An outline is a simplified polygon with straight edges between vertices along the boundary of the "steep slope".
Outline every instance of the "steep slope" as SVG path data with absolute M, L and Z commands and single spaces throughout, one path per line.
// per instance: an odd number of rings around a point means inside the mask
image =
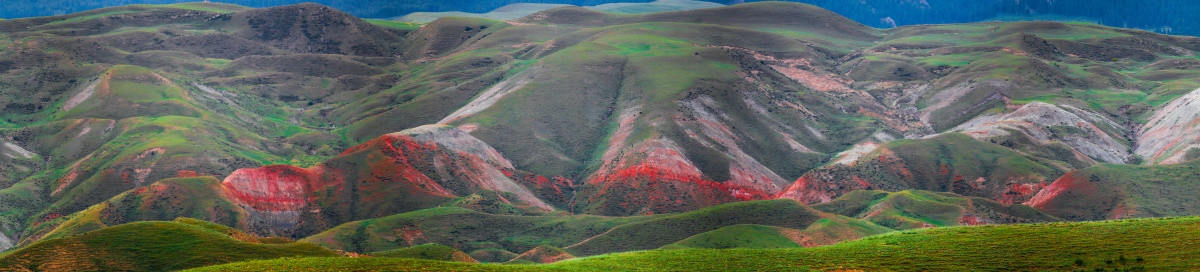
M 0 256 L 0 267 L 6 270 L 41 271 L 92 271 L 103 270 L 154 271 L 175 270 L 248 260 L 306 256 L 336 256 L 335 252 L 307 243 L 284 243 L 272 244 L 241 240 L 200 224 L 193 224 L 188 221 L 170 222 L 153 221 L 134 223 L 110 227 L 80 235 L 43 241 Z
M 120 194 L 107 201 L 94 205 L 82 211 L 37 225 L 29 229 L 22 239 L 22 244 L 27 244 L 35 241 L 70 236 L 121 224 L 142 221 L 159 221 L 170 220 L 180 217 L 197 218 L 227 226 L 246 227 L 248 219 L 246 211 L 229 200 L 224 198 L 220 189 L 220 181 L 212 176 L 204 177 L 176 178 L 162 180 L 150 185 Z
M 228 20 L 231 25 L 225 27 L 241 30 L 237 35 L 247 39 L 261 41 L 276 48 L 299 53 L 332 54 L 381 57 L 394 55 L 399 49 L 395 46 L 401 39 L 393 33 L 346 13 L 326 6 L 310 3 L 246 11 L 234 13 L 227 18 L 217 18 L 217 20 Z
M 514 170 L 509 162 L 488 146 L 458 129 L 442 126 L 424 126 L 386 135 L 350 149 L 324 163 L 307 169 L 281 165 L 243 169 L 231 173 L 221 185 L 232 200 L 250 213 L 250 227 L 259 232 L 274 233 L 299 237 L 318 232 L 345 222 L 388 215 L 427 208 L 447 203 L 458 196 L 489 192 L 500 194 L 500 200 L 536 211 L 550 211 L 555 209 L 510 177 Z
M 1173 100 L 1154 112 L 1137 133 L 1138 143 L 1135 153 L 1145 158 L 1147 164 L 1175 164 L 1200 158 L 1200 141 L 1188 135 L 1195 135 L 1200 132 L 1195 124 L 1200 117 L 1200 90 L 1195 90 Z
M 983 142 L 962 134 L 949 133 L 921 139 L 906 139 L 886 143 L 849 165 L 834 164 L 808 173 L 776 197 L 797 200 L 806 203 L 824 203 L 844 194 L 857 190 L 875 190 L 896 191 L 912 189 L 939 192 L 949 192 L 965 196 L 980 197 L 1002 203 L 1020 203 L 1027 200 L 1057 177 L 1066 172 L 1060 165 L 1032 159 L 1000 145 Z
M 1124 127 L 1105 117 L 1068 105 L 1059 106 L 1040 102 L 1033 102 L 1022 106 L 1013 112 L 983 115 L 964 123 L 953 129 L 981 140 L 1003 143 L 1007 147 L 1024 151 L 1028 154 L 1038 154 L 1039 145 L 1053 145 L 1060 142 L 1070 148 L 1069 152 L 1084 155 L 1072 160 L 1070 155 L 1048 154 L 1038 156 L 1052 159 L 1057 157 L 1065 161 L 1074 162 L 1070 167 L 1086 167 L 1088 162 L 1122 163 L 1131 162 L 1130 143 L 1125 137 L 1130 134 Z M 1023 144 L 1015 144 L 1013 138 Z
M 203 4 L 123 7 L 80 14 L 0 21 L 0 89 L 20 91 L 0 92 L 0 134 L 4 135 L 0 174 L 0 239 L 33 241 L 68 221 L 96 227 L 87 209 L 130 208 L 107 201 L 155 196 L 136 192 L 167 178 L 211 175 L 224 182 L 214 192 L 236 205 L 150 201 L 162 210 L 194 214 L 209 207 L 246 217 L 234 223 L 222 215 L 199 216 L 258 233 L 302 237 L 348 222 L 447 205 L 501 214 L 584 213 L 611 215 L 644 215 L 690 211 L 729 202 L 785 197 L 808 203 L 826 202 L 858 189 L 950 192 L 1005 203 L 1023 203 L 1060 175 L 1100 163 L 1138 162 L 1136 154 L 1169 146 L 1153 163 L 1185 160 L 1189 96 L 1163 106 L 1200 86 L 1195 56 L 1200 39 L 1077 23 L 1031 22 L 911 26 L 880 31 L 810 5 L 774 2 L 648 14 L 617 14 L 573 7 L 556 8 L 511 21 L 446 17 L 421 26 L 364 20 L 313 4 L 254 10 Z M 526 251 L 538 242 L 518 246 L 470 248 L 501 254 Z M 171 214 L 104 217 L 104 225 Z
M 867 135 L 866 123 L 848 118 L 812 120 L 807 109 L 830 111 L 845 99 L 822 93 L 797 94 L 801 88 L 790 78 L 760 63 L 804 63 L 796 58 L 826 59 L 831 58 L 803 44 L 779 35 L 747 29 L 674 22 L 708 18 L 714 10 L 699 10 L 628 17 L 570 8 L 550 10 L 522 19 L 521 23 L 561 23 L 572 29 L 586 28 L 542 44 L 544 57 L 523 73 L 499 84 L 498 98 L 484 96 L 494 102 L 475 103 L 485 108 L 442 121 L 473 128 L 473 133 L 513 159 L 517 167 L 547 175 L 579 176 L 588 181 L 577 197 L 576 211 L 620 215 L 684 211 L 726 202 L 764 198 L 778 191 L 789 180 L 822 159 L 822 153 Z M 805 21 L 784 20 L 773 26 L 763 21 L 713 22 L 748 27 L 807 28 Z M 850 127 L 850 136 L 832 140 L 813 127 Z M 800 51 L 784 60 L 765 55 L 756 55 L 754 50 Z M 722 13 L 751 15 L 767 7 L 721 8 Z M 806 7 L 784 5 L 791 14 L 824 14 Z M 768 148 L 787 145 L 790 149 Z M 753 39 L 732 39 L 747 35 Z M 590 15 L 601 21 L 591 23 Z M 778 13 L 768 18 L 786 17 Z M 599 24 L 598 30 L 585 29 Z M 846 27 L 861 27 L 851 22 Z
M 157 180 L 184 175 L 209 174 L 224 175 L 237 168 L 256 165 L 262 162 L 292 162 L 281 156 L 297 156 L 292 151 L 254 131 L 274 127 L 270 125 L 241 126 L 226 116 L 213 114 L 207 104 L 174 80 L 143 67 L 122 65 L 109 68 L 94 81 L 83 87 L 59 108 L 47 109 L 49 123 L 6 129 L 3 134 L 27 147 L 29 152 L 45 158 L 42 163 L 46 170 L 24 178 L 6 189 L 6 193 L 23 197 L 4 197 L 0 202 L 23 202 L 7 204 L 22 207 L 4 216 L 3 221 L 24 226 L 31 226 L 81 210 L 128 190 L 146 186 Z
M 143 188 L 159 180 L 180 176 L 215 175 L 221 178 L 239 168 L 282 163 L 307 165 L 337 153 L 331 150 L 344 148 L 347 144 L 306 121 L 287 118 L 295 106 L 269 97 L 249 95 L 238 88 L 263 84 L 230 83 L 211 88 L 200 82 L 205 74 L 218 71 L 232 59 L 252 55 L 285 55 L 293 53 L 258 40 L 230 35 L 225 23 L 236 24 L 229 14 L 248 12 L 246 8 L 222 5 L 188 4 L 155 6 L 132 6 L 46 18 L 0 21 L 5 49 L 0 54 L 0 88 L 20 91 L 4 93 L 4 124 L 0 130 L 7 142 L 8 164 L 1 176 L 12 179 L 4 181 L 0 203 L 8 212 L 0 216 L 0 224 L 6 238 L 27 240 L 58 225 L 59 218 L 98 204 L 123 192 Z M 35 160 L 41 171 L 35 172 L 19 160 Z M 300 71 L 286 70 L 273 75 L 286 77 Z M 248 76 L 245 69 L 233 77 Z M 323 146 L 330 154 L 316 152 Z M 358 28 L 378 28 L 368 24 Z M 175 217 L 163 214 L 161 220 Z M 311 87 L 292 90 L 320 89 Z
M 131 190 L 80 212 L 40 223 L 26 231 L 21 243 L 81 233 L 111 225 L 146 220 L 165 220 L 181 216 L 196 217 L 257 233 L 301 237 L 350 221 L 378 217 L 442 205 L 451 205 L 498 213 L 540 213 L 555 209 L 541 199 L 561 199 L 561 189 L 546 178 L 516 171 L 496 151 L 461 131 L 449 127 L 427 126 L 388 135 L 348 150 L 324 163 L 308 168 L 279 165 L 241 169 L 233 172 L 221 182 L 212 177 L 166 179 L 147 186 Z M 179 175 L 196 175 L 189 171 Z M 536 188 L 537 194 L 525 188 Z
M 1177 35 L 1196 35 L 1200 30 L 1195 27 L 1196 23 L 1185 16 L 1199 7 L 1186 0 L 1165 0 L 1143 5 L 1127 2 L 1096 2 L 1080 0 L 1039 1 L 1016 1 L 982 2 L 963 0 L 925 1 L 868 0 L 850 2 L 834 0 L 800 0 L 794 1 L 817 5 L 867 25 L 886 28 L 907 25 L 943 24 L 1003 20 L 1054 20 L 1099 22 L 1113 26 L 1142 29 Z M 505 0 L 471 1 L 463 0 L 435 1 L 376 2 L 364 0 L 335 1 L 325 0 L 316 2 L 332 6 L 364 18 L 393 18 L 416 12 L 435 12 L 458 11 L 477 13 L 500 9 L 519 1 Z M 79 3 L 62 0 L 47 0 L 27 5 L 15 6 L 0 13 L 0 18 L 17 18 L 70 13 L 99 8 L 115 4 L 162 3 L 148 0 L 131 0 L 115 2 L 93 2 Z M 681 1 L 671 0 L 650 2 L 646 0 L 545 0 L 538 3 L 610 6 L 604 2 L 622 6 L 662 6 L 658 2 L 672 3 L 701 1 Z M 256 7 L 266 7 L 304 2 L 296 0 L 272 0 L 268 1 L 230 0 L 226 3 Z M 187 3 L 186 5 L 198 8 L 223 9 L 246 9 L 242 7 L 213 3 Z M 755 1 L 735 0 L 703 1 L 706 5 L 726 4 L 737 4 Z M 613 12 L 628 12 L 619 7 Z
M 1200 177 L 1200 162 L 1194 161 L 1182 164 L 1155 166 L 1101 165 L 1083 169 L 1066 174 L 1050 184 L 1025 204 L 1061 218 L 1069 220 L 1097 220 L 1142 217 L 1157 217 L 1190 215 L 1200 212 L 1200 208 L 1195 201 L 1190 200 L 1198 189 L 1194 181 Z

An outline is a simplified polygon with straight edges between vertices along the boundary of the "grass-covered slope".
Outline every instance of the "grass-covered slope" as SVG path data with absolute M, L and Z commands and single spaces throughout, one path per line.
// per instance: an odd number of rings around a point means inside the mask
M 813 208 L 827 212 L 863 219 L 879 225 L 895 229 L 912 229 L 916 228 L 992 224 L 1032 223 L 1060 221 L 1058 218 L 1021 204 L 1005 204 L 978 197 L 965 197 L 951 193 L 910 190 L 895 192 L 868 190 L 861 190 L 851 192 L 829 202 L 814 205 Z
M 461 263 L 404 258 L 345 258 L 333 257 L 331 258 L 285 258 L 265 261 L 232 263 L 224 265 L 213 266 L 191 269 L 185 271 L 268 271 L 280 272 L 309 270 L 314 271 L 377 271 L 381 272 L 420 271 L 474 271 L 478 272 L 493 271 L 543 271 L 548 270 L 528 265 L 496 264 L 483 264 L 465 265 Z M 557 271 L 566 271 L 561 269 Z
M 291 242 L 285 243 L 261 243 L 257 241 L 246 241 L 230 235 L 219 228 L 213 228 L 206 223 L 182 220 L 174 222 L 152 221 L 132 223 L 105 228 L 75 236 L 45 240 L 0 256 L 0 269 L 23 271 L 167 271 L 257 259 L 271 259 L 283 257 L 300 257 L 337 256 L 335 252 L 312 244 Z
M 226 191 L 231 201 L 248 210 L 255 221 L 249 225 L 257 231 L 297 237 L 307 236 L 350 221 L 381 217 L 450 204 L 459 197 L 488 197 L 505 205 L 494 205 L 492 212 L 545 213 L 556 209 L 531 190 L 554 186 L 548 179 L 541 177 L 542 184 L 524 182 L 509 161 L 485 143 L 458 129 L 446 126 L 429 125 L 385 135 L 354 147 L 327 161 L 309 168 L 280 165 L 241 169 L 226 177 L 220 189 Z M 475 200 L 459 199 L 457 203 L 468 207 L 489 208 Z M 499 206 L 511 207 L 502 210 Z
M 673 271 L 820 271 L 843 270 L 880 271 L 1076 271 L 1121 270 L 1144 271 L 1185 271 L 1200 265 L 1193 256 L 1197 251 L 1200 218 L 1179 218 L 1021 225 L 999 225 L 921 229 L 874 236 L 862 240 L 821 247 L 796 249 L 707 249 L 655 250 L 612 254 L 569 260 L 548 265 L 525 266 L 503 265 L 470 265 L 445 262 L 392 259 L 314 258 L 246 262 L 203 268 L 194 271 L 286 271 L 290 269 L 309 269 L 327 271 L 360 267 L 383 271 L 403 271 L 425 269 L 448 271 L 615 271 L 638 270 Z
M 980 197 L 1003 203 L 1019 203 L 1027 200 L 1052 180 L 1067 171 L 1058 165 L 1033 159 L 1013 150 L 1000 145 L 981 141 L 960 133 L 947 133 L 928 138 L 899 140 L 886 143 L 848 164 L 835 164 L 807 173 L 779 196 L 783 198 L 796 199 L 806 203 L 818 203 L 827 202 L 843 194 L 862 189 L 892 191 L 912 189 L 940 192 L 951 192 L 959 195 Z
M 1064 219 L 1071 220 L 1096 220 L 1144 217 L 1186 216 L 1200 212 L 1200 205 L 1193 201 L 1195 195 L 1200 192 L 1200 187 L 1196 182 L 1200 177 L 1200 160 L 1176 165 L 1142 166 L 1118 165 L 1099 165 L 1066 174 L 1052 183 L 1026 204 Z
M 488 214 L 456 207 L 442 207 L 347 223 L 303 239 L 307 241 L 334 249 L 356 252 L 371 252 L 401 248 L 428 243 L 451 245 L 460 250 L 474 254 L 481 250 L 495 249 L 518 253 L 527 251 L 541 245 L 565 247 L 599 234 L 620 225 L 655 218 L 647 217 L 613 218 L 585 215 L 569 215 L 521 216 Z
M 747 224 L 749 225 L 733 225 L 695 235 L 663 247 L 663 249 L 706 248 L 718 249 L 741 248 L 789 248 L 802 247 L 797 242 L 788 236 L 793 229 Z
M 478 262 L 466 253 L 450 247 L 438 244 L 430 243 L 410 247 L 374 252 L 369 255 L 374 257 L 395 258 L 408 258 L 447 261 L 474 263 Z
M 873 224 L 821 212 L 792 200 L 772 200 L 732 203 L 618 226 L 600 235 L 592 237 L 566 248 L 570 252 L 582 257 L 607 253 L 659 248 L 695 235 L 734 225 L 745 224 L 753 224 L 798 229 L 811 228 L 815 229 L 827 225 L 833 225 L 828 231 L 839 233 L 848 233 L 847 237 L 819 237 L 820 235 L 808 235 L 797 233 L 795 240 L 799 241 L 807 236 L 815 236 L 807 239 L 818 240 L 807 245 L 826 244 L 891 231 Z
M 504 251 L 511 253 L 527 252 L 542 245 L 564 249 L 574 256 L 587 256 L 616 252 L 659 248 L 697 235 L 729 226 L 744 224 L 754 224 L 776 228 L 787 228 L 788 241 L 805 246 L 825 245 L 891 231 L 869 222 L 821 212 L 791 200 L 771 200 L 730 203 L 690 212 L 665 215 L 622 217 L 607 217 L 584 215 L 559 215 L 525 216 L 488 214 L 457 208 L 436 208 L 379 218 L 347 223 L 302 240 L 336 249 L 354 252 L 371 252 L 401 248 L 428 243 L 450 245 L 462 251 L 485 257 Z
M 449 17 L 418 26 L 362 20 L 330 8 L 309 4 L 254 10 L 206 4 L 125 7 L 52 17 L 0 21 L 0 113 L 3 155 L 12 158 L 0 172 L 0 247 L 8 240 L 33 240 L 90 207 L 167 178 L 198 175 L 218 176 L 247 213 L 248 231 L 305 236 L 352 221 L 449 204 L 513 213 L 530 210 L 617 215 L 678 213 L 725 203 L 785 196 L 809 203 L 827 201 L 855 189 L 939 191 L 1009 203 L 1023 203 L 1061 174 L 1100 162 L 1138 161 L 1121 147 L 1147 147 L 1138 141 L 1169 143 L 1193 136 L 1186 133 L 1132 133 L 1138 123 L 1160 113 L 1186 125 L 1188 114 L 1162 105 L 1197 87 L 1199 39 L 1076 23 L 1030 22 L 911 26 L 884 30 L 870 28 L 814 6 L 774 1 L 705 9 L 641 14 L 618 14 L 572 7 L 556 8 L 511 21 Z M 1008 139 L 944 133 L 965 123 L 1024 122 L 1026 110 L 1070 110 L 1057 126 L 1013 129 Z M 474 137 L 467 149 L 449 149 L 463 142 L 440 143 L 436 153 L 422 146 L 384 144 L 390 133 L 432 124 Z M 541 244 L 525 241 L 502 247 L 485 246 L 465 251 L 503 257 Z M 856 161 L 829 163 L 836 153 L 868 143 L 884 146 Z M 1111 141 L 1085 141 L 1091 136 L 1108 136 Z M 1186 144 L 1168 150 L 1176 158 Z
M 509 20 L 518 19 L 539 12 L 569 5 L 563 4 L 515 3 L 506 5 L 485 13 L 473 13 L 457 11 L 433 12 L 414 12 L 400 17 L 395 21 L 417 23 L 428 23 L 438 19 L 451 16 L 484 18 L 496 20 Z M 657 0 L 650 2 L 617 2 L 583 7 L 593 10 L 625 14 L 639 14 L 672 11 L 690 10 L 695 9 L 721 7 L 722 4 L 704 1 L 688 0 Z
M 216 178 L 209 176 L 203 177 L 177 178 L 166 179 L 144 187 L 126 192 L 79 212 L 37 225 L 29 230 L 27 236 L 21 242 L 25 244 L 40 240 L 69 236 L 126 223 L 141 221 L 171 220 L 178 217 L 198 218 L 210 222 L 216 222 L 222 225 L 245 228 L 249 220 L 246 211 L 221 194 L 220 183 Z
M 0 131 L 10 142 L 6 149 L 21 158 L 36 159 L 41 171 L 26 173 L 27 167 L 15 164 L 3 176 L 13 178 L 2 183 L 0 202 L 6 212 L 0 216 L 4 236 L 31 241 L 63 221 L 59 219 L 106 201 L 126 191 L 141 189 L 167 178 L 207 175 L 224 176 L 239 168 L 275 163 L 308 164 L 345 146 L 342 140 L 299 120 L 287 120 L 291 108 L 284 101 L 249 94 L 223 86 L 214 89 L 198 82 L 234 58 L 246 55 L 288 53 L 256 40 L 215 33 L 224 26 L 200 23 L 224 14 L 248 11 L 241 7 L 201 4 L 151 6 L 130 6 L 56 17 L 9 20 L 0 23 L 5 49 L 0 55 L 4 75 L 0 77 L 0 89 L 6 89 Z M 161 210 L 158 219 L 197 215 L 192 211 Z M 329 151 L 316 152 L 322 146 Z M 24 38 L 10 39 L 10 34 Z
M 1195 258 L 1187 257 L 1197 252 L 1195 230 L 1200 223 L 1196 218 L 1178 218 L 1101 222 L 938 228 L 887 234 L 831 246 L 805 249 L 759 250 L 755 249 L 654 251 L 614 254 L 559 263 L 550 267 L 583 270 L 663 269 L 676 270 L 735 270 L 748 269 L 774 271 L 805 269 L 857 269 L 871 271 L 985 271 L 1006 270 L 1010 271 L 1049 270 L 1067 271 L 1105 269 L 1183 270 L 1198 265 Z
M 564 260 L 575 258 L 575 256 L 560 248 L 546 245 L 542 245 L 520 254 L 507 263 L 515 264 L 526 263 L 552 263 Z

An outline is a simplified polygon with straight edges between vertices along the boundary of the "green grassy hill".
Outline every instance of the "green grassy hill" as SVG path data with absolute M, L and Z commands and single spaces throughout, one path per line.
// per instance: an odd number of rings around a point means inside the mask
M 673 271 L 947 271 L 1184 271 L 1200 266 L 1200 262 L 1191 256 L 1200 251 L 1199 243 L 1200 218 L 1143 219 L 1116 221 L 937 228 L 906 231 L 875 236 L 862 240 L 815 248 L 789 249 L 707 249 L 655 250 L 603 255 L 535 266 L 471 265 L 426 261 L 389 259 L 295 259 L 245 262 L 197 269 L 192 271 L 282 271 L 305 268 L 321 271 L 331 271 L 353 267 L 362 267 L 385 271 L 399 271 L 417 269 L 433 269 L 445 271 L 616 271 L 639 270 Z
M 1200 212 L 1200 205 L 1191 200 L 1193 195 L 1200 192 L 1200 187 L 1195 181 L 1200 179 L 1200 160 L 1176 165 L 1144 166 L 1116 165 L 1099 165 L 1067 174 L 1057 180 L 1026 204 L 1046 212 L 1068 220 L 1097 220 L 1145 217 L 1187 216 Z
M 515 20 L 539 12 L 568 5 L 560 4 L 516 3 L 507 5 L 485 13 L 472 13 L 452 11 L 446 12 L 416 12 L 400 17 L 396 21 L 426 24 L 438 19 L 452 16 L 459 17 L 469 17 L 484 18 L 496 20 Z M 610 3 L 585 7 L 593 10 L 616 13 L 629 14 L 638 14 L 673 11 L 720 7 L 724 5 L 712 2 L 688 0 L 659 0 L 645 3 Z
M 608 253 L 659 248 L 690 237 L 729 226 L 744 224 L 754 224 L 796 229 L 817 229 L 827 226 L 833 233 L 848 233 L 847 237 L 821 237 L 820 233 L 805 234 L 799 233 L 791 240 L 798 242 L 805 237 L 814 241 L 807 246 L 844 240 L 850 240 L 871 235 L 893 231 L 871 223 L 824 213 L 790 200 L 769 200 L 732 203 L 664 217 L 618 226 L 604 233 L 565 248 L 577 256 L 588 256 Z
M 851 192 L 829 202 L 813 205 L 814 209 L 866 220 L 879 225 L 895 229 L 913 229 L 917 228 L 988 224 L 1003 224 L 1049 222 L 1060 221 L 1058 218 L 1021 204 L 1005 204 L 978 197 L 964 197 L 955 194 L 915 190 L 908 190 L 897 192 L 890 192 L 870 190 L 861 190 Z
M 459 262 L 474 263 L 478 262 L 466 253 L 444 245 L 430 243 L 404 248 L 373 252 L 369 254 L 374 257 L 389 258 L 408 258 Z
M 543 244 L 564 247 L 605 232 L 612 228 L 623 224 L 651 219 L 656 217 L 635 217 L 619 218 L 582 215 L 557 216 L 553 215 L 537 216 L 497 215 L 478 212 L 460 208 L 442 207 L 346 223 L 301 240 L 335 249 L 356 252 L 373 252 L 400 248 L 427 243 L 454 245 L 457 249 L 468 252 L 490 249 L 498 249 L 513 252 L 524 252 Z
M 315 3 L 260 9 L 201 4 L 130 6 L 60 16 L 0 21 L 0 146 L 0 224 L 0 247 L 15 239 L 28 246 L 43 237 L 61 237 L 135 220 L 195 216 L 254 233 L 303 236 L 324 231 L 308 240 L 341 250 L 372 252 L 435 242 L 494 261 L 546 244 L 582 256 L 659 248 L 697 235 L 716 244 L 741 243 L 724 227 L 753 224 L 770 227 L 799 245 L 826 244 L 900 228 L 968 224 L 972 221 L 1022 222 L 1054 219 L 1018 206 L 1045 191 L 1048 200 L 1029 204 L 1065 220 L 1196 214 L 1187 181 L 1198 171 L 1189 165 L 1141 167 L 1101 166 L 1079 150 L 1116 149 L 1114 159 L 1146 140 L 1168 143 L 1194 136 L 1184 133 L 1130 134 L 1146 117 L 1165 111 L 1186 125 L 1193 110 L 1162 107 L 1169 101 L 1200 87 L 1200 39 L 1078 23 L 1006 22 L 873 29 L 811 5 L 774 1 L 711 8 L 629 15 L 563 6 L 509 21 L 448 16 L 422 25 L 363 20 Z M 1083 118 L 1054 126 L 1024 126 L 1003 139 L 947 132 L 970 121 L 986 122 L 1042 102 Z M 845 200 L 831 213 L 786 201 L 720 204 L 785 197 L 808 203 L 828 202 L 861 189 L 895 192 L 914 189 L 965 196 L 904 192 Z M 1050 184 L 1076 169 L 1096 177 L 1095 186 L 1075 188 Z M 429 125 L 455 137 L 385 134 Z M 857 160 L 830 163 L 840 151 L 878 144 Z M 1070 140 L 1100 133 L 1114 138 L 1102 145 Z M 1082 197 L 1056 198 L 1046 188 L 1059 188 Z
M 155 221 L 170 220 L 180 217 L 198 218 L 210 222 L 217 222 L 223 225 L 245 228 L 249 216 L 244 209 L 220 195 L 220 182 L 212 176 L 203 177 L 166 179 L 142 188 L 123 193 L 111 199 L 74 214 L 43 223 L 29 229 L 28 234 L 22 243 L 29 243 L 39 240 L 70 236 L 121 224 L 142 221 Z
M 337 256 L 336 252 L 308 243 L 284 242 L 264 243 L 250 236 L 208 223 L 188 220 L 178 220 L 174 222 L 152 221 L 132 223 L 105 228 L 75 236 L 44 240 L 20 249 L 0 255 L 0 269 L 19 271 L 169 271 L 225 263 L 258 259 L 273 259 L 283 257 L 299 257 Z
M 806 203 L 822 203 L 852 191 L 865 189 L 872 190 L 897 191 L 910 189 L 953 193 L 965 196 L 979 197 L 1003 203 L 1019 203 L 1029 199 L 1048 183 L 1067 171 L 1059 164 L 1034 158 L 1000 145 L 981 141 L 960 133 L 949 133 L 921 139 L 903 139 L 886 143 L 859 158 L 852 164 L 834 164 L 809 172 L 784 192 L 780 197 L 796 199 Z
M 772 200 L 731 203 L 685 213 L 649 216 L 609 217 L 582 215 L 560 215 L 526 216 L 488 214 L 457 208 L 436 208 L 343 224 L 302 240 L 335 249 L 356 252 L 372 252 L 400 248 L 427 243 L 450 245 L 465 252 L 501 250 L 513 253 L 522 253 L 543 245 L 562 248 L 575 256 L 588 256 L 616 252 L 659 248 L 698 235 L 724 227 L 742 224 L 754 224 L 789 229 L 785 242 L 800 243 L 805 246 L 825 245 L 892 231 L 869 222 L 818 211 L 791 200 Z
M 741 248 L 792 248 L 801 247 L 801 245 L 787 236 L 788 232 L 799 233 L 794 229 L 790 229 L 760 225 L 751 225 L 733 225 L 695 235 L 663 247 L 663 249 L 706 248 L 718 249 Z

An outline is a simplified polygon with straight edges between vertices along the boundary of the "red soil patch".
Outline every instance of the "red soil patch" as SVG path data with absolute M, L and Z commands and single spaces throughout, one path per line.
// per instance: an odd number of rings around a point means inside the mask
M 822 203 L 830 201 L 842 193 L 822 189 L 821 187 L 829 187 L 830 185 L 824 182 L 820 182 L 811 176 L 806 174 L 798 179 L 790 186 L 774 197 L 777 198 L 784 198 L 796 200 L 804 204 Z
M 853 176 L 852 178 L 861 186 L 865 189 L 873 187 L 872 186 L 872 184 L 861 178 L 857 176 Z
M 551 263 L 574 258 L 576 257 L 564 251 L 544 246 L 540 246 L 523 253 L 515 258 L 515 259 L 531 261 L 544 264 Z
M 1048 186 L 1043 183 L 1016 183 L 1008 186 L 1002 194 L 1001 199 L 996 200 L 1006 204 L 1012 204 L 1016 202 L 1020 199 L 1026 199 L 1038 193 Z
M 768 195 L 761 191 L 743 187 L 704 179 L 700 177 L 691 175 L 681 174 L 659 166 L 651 164 L 643 164 L 619 170 L 615 173 L 591 180 L 590 183 L 594 184 L 601 183 L 611 184 L 638 181 L 644 181 L 649 183 L 666 182 L 681 182 L 694 184 L 704 189 L 726 192 L 742 201 L 760 199 L 765 199 Z
M 1121 202 L 1116 205 L 1109 213 L 1107 216 L 1107 219 L 1119 219 L 1130 218 L 1139 213 L 1134 209 L 1125 203 Z
M 415 226 L 406 226 L 395 230 L 400 237 L 400 238 L 406 242 L 408 246 L 413 246 L 421 244 L 428 242 L 428 240 L 421 229 Z
M 971 226 L 980 225 L 987 224 L 978 217 L 970 214 L 964 214 L 962 218 L 960 219 L 959 224 L 962 225 Z
M 306 169 L 291 166 L 277 165 L 257 168 L 240 169 L 230 174 L 222 184 L 223 188 L 240 203 L 260 211 L 297 211 L 308 205 L 308 192 L 321 184 L 319 177 L 321 170 L 317 167 Z
M 51 194 L 51 196 L 55 196 L 68 187 L 78 178 L 80 172 L 74 171 L 76 170 L 72 170 L 63 177 L 57 180 L 56 182 L 58 185 L 55 190 Z
M 177 173 L 177 177 L 181 177 L 185 178 L 190 177 L 199 177 L 200 175 L 199 173 L 193 170 L 179 170 Z
M 1094 186 L 1090 183 L 1077 176 L 1077 171 L 1073 171 L 1061 177 L 1041 190 L 1028 201 L 1023 204 L 1042 210 L 1049 208 L 1048 204 L 1054 201 L 1064 192 L 1072 190 L 1085 190 L 1089 191 L 1094 190 Z

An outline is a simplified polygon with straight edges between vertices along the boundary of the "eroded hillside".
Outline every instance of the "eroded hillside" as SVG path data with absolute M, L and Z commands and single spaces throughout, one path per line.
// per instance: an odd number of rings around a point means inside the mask
M 0 159 L 0 246 L 21 245 L 135 221 L 196 217 L 264 235 L 309 236 L 348 223 L 443 206 L 454 206 L 487 213 L 529 216 L 571 213 L 627 216 L 685 212 L 730 202 L 784 198 L 817 205 L 865 190 L 912 191 L 941 214 L 887 205 L 911 202 L 906 194 L 870 198 L 887 202 L 830 210 L 819 217 L 899 229 L 929 226 L 1193 214 L 1160 201 L 1143 201 L 1141 188 L 1088 180 L 1096 185 L 1080 192 L 1070 174 L 1134 163 L 1149 173 L 1193 159 L 1196 80 L 1200 39 L 1078 23 L 1030 22 L 911 26 L 880 31 L 813 6 L 789 3 L 755 3 L 716 8 L 641 14 L 616 14 L 575 7 L 558 7 L 509 21 L 448 16 L 425 24 L 360 19 L 313 3 L 257 10 L 212 3 L 122 7 L 61 16 L 0 21 L 0 133 L 4 136 Z M 1127 200 L 1110 209 L 1084 210 L 1062 200 L 1061 191 L 1097 197 L 1118 193 Z M 862 227 L 846 237 L 812 235 L 822 242 L 856 238 L 883 228 Z M 578 255 L 588 245 L 556 244 Z M 770 230 L 799 233 L 809 223 Z M 535 248 L 524 244 L 503 249 L 514 254 Z M 667 244 L 618 247 L 643 250 Z

